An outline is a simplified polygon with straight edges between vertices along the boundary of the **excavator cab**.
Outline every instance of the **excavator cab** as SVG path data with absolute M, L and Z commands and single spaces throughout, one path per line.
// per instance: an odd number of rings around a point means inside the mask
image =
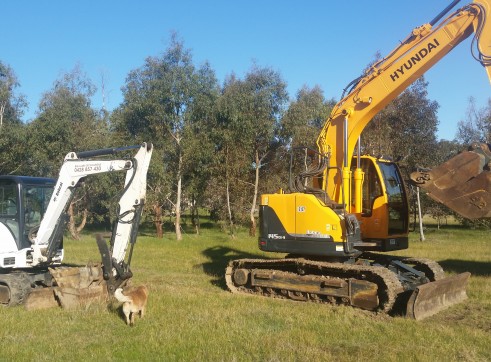
M 356 215 L 360 221 L 363 243 L 356 247 L 364 251 L 387 251 L 408 249 L 408 202 L 404 182 L 399 168 L 395 162 L 369 156 L 362 156 L 359 163 L 364 175 L 361 197 L 362 203 L 362 213 Z M 358 163 L 354 157 L 352 164 L 352 173 Z
M 45 212 L 53 191 L 55 183 L 54 179 L 46 178 L 19 176 L 0 176 L 0 235 L 1 239 L 0 248 L 1 253 L 13 252 L 30 247 L 31 242 L 29 234 L 38 227 Z M 0 266 L 8 265 L 8 260 L 0 260 Z

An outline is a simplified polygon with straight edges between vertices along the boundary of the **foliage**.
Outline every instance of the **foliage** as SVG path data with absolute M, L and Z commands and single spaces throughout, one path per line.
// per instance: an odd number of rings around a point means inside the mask
M 457 140 L 464 145 L 468 145 L 474 142 L 480 142 L 491 143 L 491 99 L 488 100 L 488 105 L 482 109 L 476 109 L 475 99 L 470 98 L 467 113 L 466 119 L 458 122 Z
M 0 61 L 0 128 L 6 123 L 14 123 L 19 124 L 24 110 L 27 106 L 27 103 L 24 95 L 15 95 L 15 90 L 20 86 L 16 74 L 10 66 Z
M 44 93 L 39 105 L 39 114 L 34 121 L 28 125 L 28 143 L 32 153 L 31 167 L 33 173 L 42 176 L 57 177 L 58 171 L 62 163 L 64 155 L 71 151 L 80 151 L 97 148 L 103 145 L 106 141 L 107 130 L 104 124 L 99 121 L 97 114 L 91 107 L 90 100 L 95 91 L 95 87 L 83 72 L 78 65 L 71 71 L 65 74 L 55 81 L 51 90 Z
M 12 123 L 8 122 L 3 125 L 0 130 L 0 148 L 2 151 L 0 154 L 0 174 L 12 174 L 16 175 L 31 174 L 30 166 L 28 162 L 30 155 L 30 149 L 26 145 L 26 138 L 28 137 L 27 128 L 25 125 L 17 123 Z
M 29 174 L 34 175 L 57 178 L 59 170 L 63 162 L 63 158 L 68 152 L 89 150 L 107 147 L 108 137 L 108 129 L 105 121 L 99 118 L 98 113 L 91 106 L 91 98 L 95 91 L 95 87 L 85 74 L 80 66 L 76 66 L 73 70 L 60 76 L 54 83 L 52 89 L 44 93 L 39 105 L 39 113 L 35 120 L 27 125 L 27 142 L 31 156 L 28 160 Z M 79 222 L 83 226 L 87 220 L 92 221 L 98 221 L 109 216 L 110 195 L 114 192 L 114 187 L 108 180 L 108 176 L 99 176 L 95 178 L 89 178 L 78 188 L 70 208 L 71 221 L 70 228 L 74 237 L 78 235 L 77 229 L 74 224 Z
M 215 162 L 215 175 L 219 175 L 223 182 L 218 181 L 215 189 L 222 195 L 214 198 L 214 213 L 222 218 L 227 215 L 230 229 L 232 233 L 234 220 L 245 221 L 249 209 L 250 232 L 255 233 L 255 214 L 257 196 L 260 185 L 260 173 L 265 161 L 278 146 L 278 136 L 281 117 L 288 98 L 286 86 L 279 73 L 269 68 L 263 68 L 253 65 L 243 80 L 238 78 L 233 74 L 228 77 L 223 87 L 222 94 L 217 103 L 216 129 L 213 136 L 216 143 L 217 155 Z M 219 200 L 226 200 L 225 204 Z
M 335 102 L 333 99 L 329 100 L 325 100 L 322 89 L 317 85 L 311 89 L 305 86 L 297 92 L 296 98 L 290 104 L 282 119 L 282 125 L 281 134 L 285 144 L 291 147 L 305 146 L 316 150 L 315 142 L 319 133 L 330 114 Z
M 156 160 L 163 163 L 163 167 L 154 167 L 153 170 L 158 171 L 157 183 L 163 182 L 166 188 L 149 184 L 157 192 L 153 196 L 154 209 L 158 215 L 160 210 L 170 199 L 170 194 L 174 195 L 171 202 L 176 216 L 175 230 L 177 238 L 181 238 L 181 229 L 180 220 L 183 195 L 184 182 L 189 180 L 193 187 L 194 202 L 201 199 L 199 181 L 195 174 L 194 162 L 208 162 L 211 147 L 201 159 L 195 151 L 199 143 L 203 131 L 212 114 L 214 101 L 218 94 L 217 82 L 213 71 L 207 63 L 197 70 L 192 61 L 192 54 L 173 33 L 170 46 L 161 57 L 149 57 L 141 68 L 131 71 L 123 91 L 125 99 L 113 124 L 118 133 L 126 133 L 129 137 L 153 142 L 156 147 Z
M 26 133 L 25 126 L 21 123 L 20 119 L 27 104 L 23 95 L 18 95 L 14 92 L 20 85 L 12 68 L 0 61 L 0 148 L 2 151 L 0 155 L 0 174 L 21 174 L 29 169 L 24 162 L 19 162 L 28 158 L 28 150 L 25 146 Z

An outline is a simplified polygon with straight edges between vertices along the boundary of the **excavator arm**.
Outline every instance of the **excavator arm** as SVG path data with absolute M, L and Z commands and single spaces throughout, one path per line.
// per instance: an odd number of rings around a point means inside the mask
M 137 237 L 133 232 L 139 221 L 146 194 L 146 177 L 152 152 L 152 145 L 142 144 L 144 145 L 81 152 L 77 153 L 71 152 L 66 155 L 51 199 L 33 242 L 32 249 L 32 258 L 31 265 L 35 266 L 45 263 L 61 262 L 61 256 L 57 251 L 60 245 L 66 221 L 66 213 L 73 196 L 76 187 L 83 178 L 93 175 L 112 172 L 126 171 L 125 185 L 119 202 L 118 219 L 112 235 L 112 257 L 118 264 L 124 259 L 128 244 Z M 130 149 L 139 149 L 137 153 L 132 160 L 103 160 L 91 158 L 121 152 Z
M 82 152 L 71 152 L 66 155 L 47 209 L 27 254 L 25 267 L 37 271 L 28 275 L 18 274 L 23 280 L 23 287 L 19 289 L 13 278 L 0 280 L 0 296 L 2 291 L 6 296 L 3 301 L 11 305 L 24 301 L 27 309 L 45 308 L 60 305 L 66 308 L 74 307 L 81 303 L 104 298 L 132 276 L 129 266 L 146 195 L 146 177 L 153 149 L 153 145 L 144 143 L 138 146 L 123 147 Z M 68 217 L 67 211 L 75 190 L 83 178 L 94 175 L 114 172 L 127 172 L 117 211 L 117 219 L 114 226 L 109 247 L 101 234 L 96 236 L 97 242 L 102 259 L 102 264 L 92 264 L 82 267 L 67 267 L 60 264 L 63 258 L 63 250 L 61 246 L 63 234 Z M 131 149 L 139 149 L 132 159 L 101 160 L 96 158 Z M 124 260 L 130 243 L 131 247 L 128 259 Z
M 432 21 L 414 29 L 408 37 L 388 55 L 369 68 L 364 75 L 352 82 L 345 91 L 346 93 L 334 108 L 318 137 L 317 144 L 320 152 L 329 158 L 329 167 L 324 172 L 321 186 L 334 202 L 347 205 L 355 204 L 356 209 L 347 211 L 361 212 L 361 182 L 358 182 L 352 193 L 350 180 L 352 176 L 350 166 L 355 147 L 363 130 L 376 114 L 410 85 L 466 38 L 474 34 L 472 54 L 485 68 L 491 83 L 491 21 L 487 18 L 491 13 L 491 0 L 477 0 L 457 10 L 441 20 L 458 1 L 455 1 Z M 357 169 L 354 175 L 362 171 Z

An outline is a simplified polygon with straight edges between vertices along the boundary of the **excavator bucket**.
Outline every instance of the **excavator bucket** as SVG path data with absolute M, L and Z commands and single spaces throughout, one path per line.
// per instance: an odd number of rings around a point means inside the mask
M 64 308 L 73 308 L 93 302 L 102 301 L 107 298 L 107 288 L 105 280 L 103 278 L 102 267 L 99 265 L 88 265 L 84 267 L 65 267 L 49 268 L 49 271 L 53 278 L 56 286 L 43 288 L 35 289 L 30 293 L 25 302 L 25 309 L 30 310 L 41 309 L 60 306 Z
M 491 217 L 491 151 L 489 145 L 480 143 L 474 143 L 468 150 L 461 153 L 439 166 L 430 170 L 424 170 L 411 173 L 411 179 L 414 184 L 424 189 L 432 199 L 445 205 L 465 218 L 472 219 Z
M 413 319 L 420 320 L 435 314 L 455 304 L 457 304 L 467 299 L 466 288 L 470 274 L 468 271 L 454 276 L 449 277 L 425 284 L 421 285 L 414 290 L 409 299 L 407 305 L 406 316 Z

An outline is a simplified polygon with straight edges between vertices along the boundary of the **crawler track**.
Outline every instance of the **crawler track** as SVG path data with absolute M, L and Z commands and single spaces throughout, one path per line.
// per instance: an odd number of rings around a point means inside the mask
M 9 306 L 13 306 L 18 305 L 23 303 L 32 290 L 31 285 L 31 281 L 30 274 L 23 272 L 15 272 L 8 274 L 0 274 L 0 293 L 2 296 L 2 303 Z
M 415 269 L 424 272 L 430 281 L 436 281 L 441 280 L 445 278 L 445 274 L 443 268 L 435 261 L 428 259 L 424 258 L 402 257 L 390 255 L 373 253 L 369 252 L 366 252 L 361 255 L 361 258 L 369 259 L 381 264 L 385 266 L 393 260 L 397 260 L 402 262 L 406 264 L 413 265 Z
M 314 261 L 301 258 L 290 258 L 278 260 L 242 259 L 231 261 L 226 269 L 226 285 L 234 293 L 246 293 L 288 299 L 310 301 L 321 303 L 344 304 L 371 310 L 389 312 L 404 289 L 396 274 L 381 266 L 336 263 L 320 261 Z

